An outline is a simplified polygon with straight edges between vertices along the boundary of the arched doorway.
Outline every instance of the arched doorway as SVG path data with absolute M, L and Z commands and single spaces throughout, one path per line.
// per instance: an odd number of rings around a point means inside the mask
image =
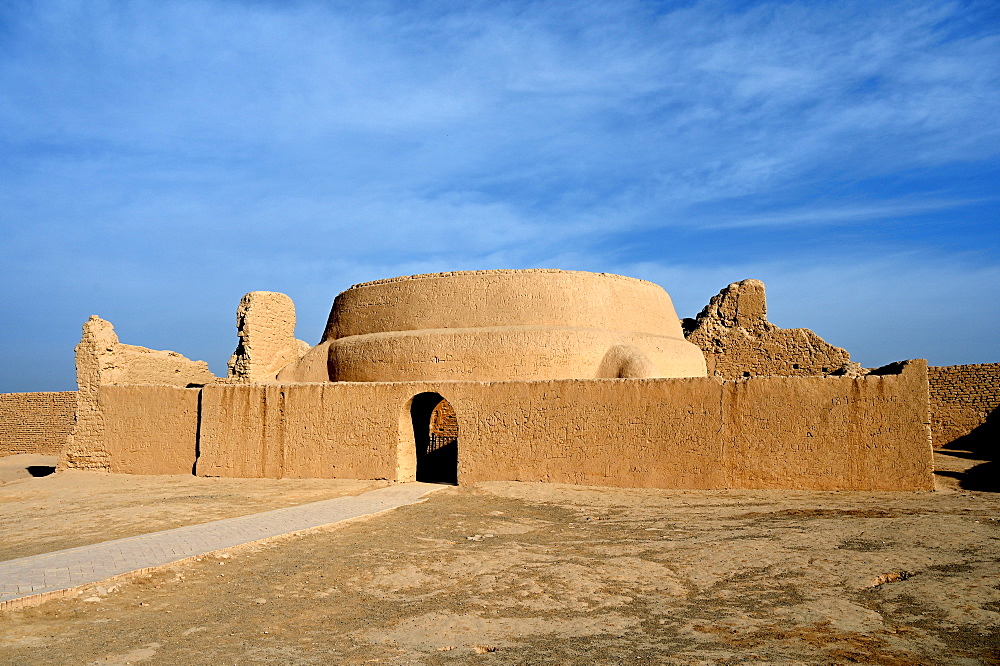
M 413 398 L 410 411 L 416 449 L 416 481 L 457 484 L 458 448 L 459 430 L 457 416 L 451 404 L 438 393 L 422 393 Z

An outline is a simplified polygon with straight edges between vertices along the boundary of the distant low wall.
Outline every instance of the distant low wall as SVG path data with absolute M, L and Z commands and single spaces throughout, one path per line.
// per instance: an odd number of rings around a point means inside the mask
M 939 447 L 947 445 L 962 437 L 969 435 L 986 421 L 1000 406 L 1000 363 L 948 366 L 932 366 L 928 368 L 931 421 L 934 447 Z
M 0 456 L 28 453 L 46 455 L 58 455 L 62 453 L 72 429 L 75 415 L 77 395 L 74 391 L 64 392 L 40 392 L 0 394 Z
M 764 377 L 735 382 L 711 378 L 623 380 L 571 380 L 488 382 L 347 383 L 283 385 L 211 385 L 203 388 L 198 474 L 212 476 L 412 479 L 415 442 L 408 408 L 415 394 L 437 391 L 453 405 L 459 422 L 459 481 L 462 485 L 491 480 L 524 480 L 612 486 L 704 489 L 741 488 L 879 490 L 928 490 L 933 488 L 926 364 L 910 361 L 900 374 L 858 378 Z

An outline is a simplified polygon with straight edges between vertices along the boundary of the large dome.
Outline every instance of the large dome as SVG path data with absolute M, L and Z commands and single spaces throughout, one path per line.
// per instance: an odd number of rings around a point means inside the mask
M 699 348 L 685 340 L 669 295 L 659 286 L 646 281 L 610 274 L 538 269 L 455 272 L 410 276 L 357 284 L 339 295 L 334 303 L 320 347 L 326 347 L 329 381 L 366 381 L 467 380 L 475 381 L 621 377 L 689 377 L 706 375 L 705 360 Z

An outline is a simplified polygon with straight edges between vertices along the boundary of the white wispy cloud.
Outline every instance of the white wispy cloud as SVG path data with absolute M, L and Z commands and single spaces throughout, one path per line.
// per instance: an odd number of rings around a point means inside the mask
M 729 215 L 725 220 L 714 222 L 706 219 L 703 223 L 706 228 L 728 229 L 735 228 L 769 226 L 833 224 L 848 224 L 900 218 L 931 212 L 944 211 L 987 202 L 995 202 L 997 198 L 985 199 L 944 199 L 924 198 L 918 199 L 910 198 L 883 200 L 877 203 L 867 203 L 856 205 L 845 202 L 836 206 L 816 205 L 766 214 L 751 214 L 736 216 Z

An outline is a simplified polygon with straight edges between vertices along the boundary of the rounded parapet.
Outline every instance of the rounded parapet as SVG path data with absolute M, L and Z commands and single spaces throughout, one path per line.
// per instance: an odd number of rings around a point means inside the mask
M 470 328 L 509 326 L 552 326 L 624 330 L 683 338 L 679 322 L 669 296 L 661 287 L 651 282 L 612 274 L 540 269 L 453 272 L 394 278 L 355 285 L 336 297 L 323 340 L 375 333 L 427 329 Z

